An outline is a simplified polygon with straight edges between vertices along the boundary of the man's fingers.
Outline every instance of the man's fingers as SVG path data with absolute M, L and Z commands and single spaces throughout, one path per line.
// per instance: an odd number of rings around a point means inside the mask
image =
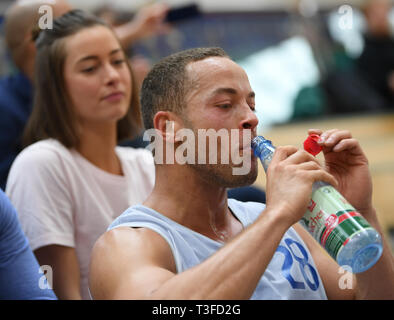
M 274 156 L 273 161 L 278 162 L 283 162 L 284 165 L 294 165 L 301 164 L 307 162 L 315 162 L 317 166 L 321 166 L 318 160 L 310 154 L 304 150 L 291 146 L 285 146 L 283 147 L 278 147 L 275 152 Z
M 320 144 L 323 146 L 327 147 L 331 147 L 335 146 L 338 142 L 344 139 L 351 139 L 352 137 L 350 131 L 333 129 L 325 132 L 321 134 L 320 139 Z
M 305 150 L 299 149 L 299 150 L 288 157 L 285 161 L 286 164 L 298 164 L 310 161 L 315 162 L 319 165 L 319 161 L 313 156 L 306 151 Z
M 322 168 L 322 167 L 318 162 L 314 161 L 310 161 L 306 162 L 299 164 L 299 168 L 303 170 L 321 170 Z
M 305 171 L 305 175 L 308 176 L 307 178 L 313 179 L 314 182 L 321 181 L 323 181 L 330 184 L 331 185 L 335 188 L 339 187 L 338 186 L 338 182 L 335 178 L 334 176 L 323 170 L 307 170 L 309 171 Z
M 292 146 L 280 146 L 276 148 L 272 161 L 282 161 L 286 159 L 293 154 L 297 152 L 298 149 L 296 147 Z
M 320 129 L 309 129 L 308 131 L 308 135 L 315 134 L 320 135 L 324 132 Z
M 340 152 L 346 150 L 350 150 L 359 147 L 359 144 L 357 140 L 352 138 L 353 139 L 346 139 L 342 140 L 337 144 L 334 146 L 333 151 L 336 152 Z

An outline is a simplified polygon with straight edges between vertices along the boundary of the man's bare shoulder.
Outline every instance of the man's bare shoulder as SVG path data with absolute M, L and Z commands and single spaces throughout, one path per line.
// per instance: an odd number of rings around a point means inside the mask
M 168 263 L 174 265 L 174 273 L 175 271 L 175 264 L 173 258 L 172 252 L 170 247 L 164 238 L 156 232 L 150 229 L 146 228 L 118 227 L 104 233 L 97 241 L 93 249 L 93 253 L 97 253 L 100 258 L 100 256 L 107 257 L 115 255 L 119 257 L 130 258 L 136 255 L 140 258 L 139 260 L 151 258 L 155 260 L 159 257 L 161 262 L 164 260 L 172 260 L 173 263 Z
M 90 264 L 89 285 L 94 298 L 114 298 L 119 297 L 119 292 L 122 292 L 122 287 L 127 280 L 130 288 L 140 285 L 141 274 L 151 270 L 153 274 L 145 274 L 145 278 L 148 276 L 154 278 L 154 273 L 163 272 L 174 274 L 176 273 L 175 261 L 170 247 L 164 238 L 157 233 L 147 228 L 118 227 L 104 233 L 96 242 L 93 249 Z

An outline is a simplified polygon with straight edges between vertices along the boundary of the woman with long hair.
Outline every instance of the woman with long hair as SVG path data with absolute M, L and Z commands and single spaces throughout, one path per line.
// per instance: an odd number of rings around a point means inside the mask
M 148 150 L 116 146 L 120 141 L 136 136 L 142 129 L 137 89 L 128 60 L 117 38 L 111 28 L 98 18 L 80 10 L 73 10 L 54 20 L 53 29 L 37 30 L 35 76 L 35 98 L 33 111 L 25 131 L 24 140 L 27 147 L 19 155 L 14 162 L 9 175 L 6 192 L 17 210 L 22 227 L 40 264 L 50 266 L 53 272 L 53 289 L 60 299 L 88 299 L 88 270 L 91 250 L 95 242 L 113 220 L 131 205 L 143 202 L 152 190 L 154 181 L 153 157 Z

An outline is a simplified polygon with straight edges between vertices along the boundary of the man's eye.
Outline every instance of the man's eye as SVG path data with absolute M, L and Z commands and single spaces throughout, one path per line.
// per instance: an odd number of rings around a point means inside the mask
M 231 104 L 222 104 L 217 106 L 222 109 L 227 109 L 231 108 Z
M 89 67 L 82 70 L 82 72 L 87 73 L 91 73 L 96 70 L 96 67 L 94 66 L 90 67 Z

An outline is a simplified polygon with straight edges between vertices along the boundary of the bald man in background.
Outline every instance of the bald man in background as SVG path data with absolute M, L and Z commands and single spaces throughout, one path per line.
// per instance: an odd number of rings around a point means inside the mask
M 17 70 L 15 74 L 4 77 L 0 80 L 0 160 L 0 186 L 4 191 L 9 169 L 13 161 L 22 148 L 21 143 L 22 134 L 26 123 L 31 112 L 33 97 L 32 82 L 34 70 L 35 51 L 35 47 L 31 31 L 33 27 L 39 21 L 39 7 L 44 4 L 49 4 L 49 1 L 30 1 L 28 5 L 26 1 L 18 1 L 12 5 L 6 13 L 5 20 L 5 33 L 6 43 L 13 62 Z M 61 15 L 72 8 L 64 1 L 57 1 L 53 8 L 54 14 Z
M 0 188 L 4 190 L 9 170 L 14 159 L 22 149 L 21 139 L 25 125 L 30 115 L 33 103 L 33 88 L 34 66 L 36 50 L 32 34 L 33 28 L 37 26 L 39 20 L 43 13 L 39 13 L 40 6 L 51 5 L 53 13 L 53 19 L 73 9 L 66 0 L 20 0 L 14 2 L 7 11 L 5 17 L 5 33 L 6 43 L 15 66 L 17 70 L 15 74 L 0 79 Z M 154 35 L 159 32 L 167 31 L 169 27 L 163 22 L 168 10 L 166 4 L 154 4 L 140 9 L 131 21 L 119 26 L 114 29 L 123 46 L 127 47 L 136 40 Z

